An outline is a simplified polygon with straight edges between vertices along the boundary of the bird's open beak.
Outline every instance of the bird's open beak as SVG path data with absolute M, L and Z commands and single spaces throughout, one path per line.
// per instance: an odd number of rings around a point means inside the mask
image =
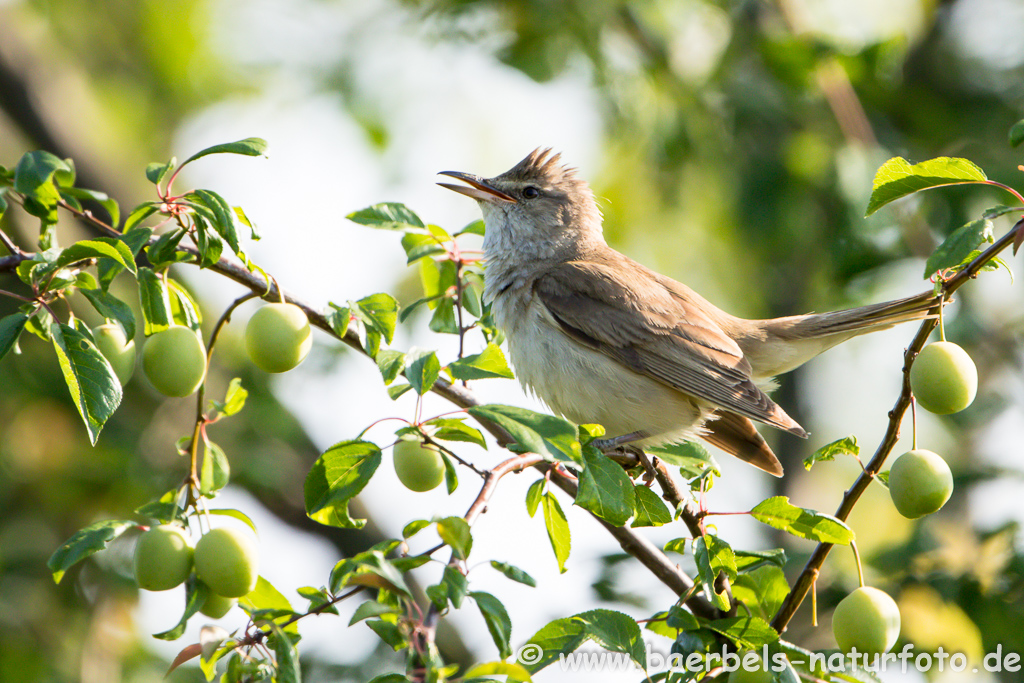
M 464 181 L 468 186 L 462 186 L 445 183 L 438 183 L 438 185 L 478 200 L 493 203 L 507 202 L 516 203 L 515 199 L 509 195 L 489 185 L 486 180 L 473 174 L 451 171 L 442 171 L 439 175 L 446 175 Z

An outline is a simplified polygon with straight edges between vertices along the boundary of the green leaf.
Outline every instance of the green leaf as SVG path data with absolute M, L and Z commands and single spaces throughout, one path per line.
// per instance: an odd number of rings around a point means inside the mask
M 572 617 L 568 617 L 555 620 L 545 625 L 535 633 L 519 651 L 524 658 L 521 662 L 531 674 L 536 673 L 550 664 L 559 660 L 560 655 L 565 655 L 573 652 L 588 640 L 585 622 L 577 620 Z
M 786 496 L 776 496 L 763 501 L 753 508 L 751 514 L 758 521 L 796 536 L 817 542 L 847 545 L 855 538 L 853 531 L 844 523 L 834 517 L 814 510 L 801 508 L 791 505 Z
M 56 222 L 56 206 L 60 196 L 57 188 L 52 181 L 55 174 L 59 172 L 72 173 L 72 168 L 65 161 L 46 151 L 39 150 L 26 153 L 20 159 L 15 168 L 14 183 L 14 190 L 33 200 L 33 204 L 26 203 L 25 209 L 31 214 L 51 222 Z
M 437 521 L 437 531 L 442 541 L 451 547 L 453 551 L 460 559 L 465 560 L 471 552 L 473 541 L 469 525 L 463 518 L 451 516 Z
M 144 220 L 158 211 L 160 206 L 159 202 L 146 202 L 135 207 L 126 218 L 123 230 L 125 235 L 134 231 L 136 227 Z
M 565 564 L 569 556 L 571 547 L 571 537 L 567 519 L 557 499 L 550 493 L 545 493 L 541 499 L 547 533 L 561 573 L 566 571 Z
M 379 293 L 362 298 L 356 302 L 357 306 L 351 310 L 367 327 L 379 333 L 387 343 L 391 343 L 396 325 L 398 305 L 396 300 L 387 293 Z
M 258 536 L 258 531 L 252 519 L 240 511 L 235 509 L 217 509 L 206 509 L 203 514 L 207 514 L 230 517 L 238 520 L 244 523 L 252 530 L 254 534 Z
M 469 224 L 456 234 L 456 236 L 471 234 L 483 236 L 485 232 L 485 222 L 481 219 L 477 219 Z
M 345 338 L 352 315 L 350 307 L 346 306 L 340 306 L 332 302 L 328 302 L 330 309 L 325 315 L 328 323 L 334 333 L 340 338 Z
M 144 324 L 144 333 L 147 337 L 157 332 L 165 330 L 169 327 L 173 319 L 167 286 L 162 278 L 152 269 L 144 267 L 138 269 L 139 295 Z
M 699 628 L 700 624 L 696 616 L 682 605 L 676 604 L 671 607 L 667 615 L 666 621 L 667 625 L 676 629 L 691 630 L 695 630 Z
M 434 427 L 433 438 L 440 440 L 474 443 L 487 450 L 487 445 L 483 435 L 479 430 L 464 423 L 461 419 L 449 418 L 436 418 L 426 422 L 425 425 Z
M 741 602 L 764 619 L 770 622 L 783 603 L 789 593 L 789 587 L 784 573 L 781 568 L 772 564 L 765 564 L 751 571 L 738 575 L 732 582 L 733 597 Z
M 385 384 L 389 385 L 395 380 L 406 365 L 406 357 L 404 353 L 389 349 L 382 349 L 377 353 L 376 362 Z M 347 313 L 345 318 L 347 322 Z M 344 332 L 340 334 L 343 336 Z
M 152 162 L 147 165 L 145 172 L 146 179 L 158 187 L 167 175 L 176 165 L 176 160 L 172 158 L 171 160 L 165 163 L 156 162 Z
M 166 492 L 159 498 L 151 501 L 135 509 L 135 514 L 142 517 L 155 519 L 162 523 L 168 523 L 175 520 L 179 520 L 184 522 L 183 511 L 177 504 L 178 496 L 179 492 L 177 488 Z
M 388 202 L 376 204 L 358 211 L 348 214 L 347 218 L 356 223 L 376 228 L 396 230 L 405 230 L 411 228 L 426 228 L 425 224 L 417 214 L 400 203 Z
M 346 586 L 358 585 L 388 590 L 406 597 L 410 596 L 409 589 L 396 565 L 384 557 L 384 552 L 389 552 L 399 545 L 398 540 L 384 542 L 385 546 L 381 548 L 382 544 L 378 544 L 371 549 L 358 554 L 350 558 L 339 561 L 331 572 L 330 581 L 330 589 L 335 592 Z
M 536 580 L 525 571 L 508 563 L 491 560 L 490 565 L 512 580 L 532 587 L 536 587 Z
M 779 639 L 779 635 L 767 622 L 757 617 L 742 616 L 709 621 L 701 620 L 704 626 L 725 636 L 734 641 L 739 648 L 744 649 L 756 650 L 764 646 L 775 642 Z
M 512 662 L 498 661 L 478 664 L 471 667 L 463 674 L 463 679 L 464 683 L 477 678 L 496 676 L 505 676 L 508 682 L 529 683 L 532 679 L 528 671 L 520 665 Z
M 694 546 L 694 556 L 699 575 L 707 596 L 719 610 L 728 611 L 730 607 L 728 596 L 723 592 L 718 592 L 715 585 L 719 573 L 723 572 L 731 579 L 736 577 L 736 570 L 735 559 L 731 548 L 728 543 L 711 534 L 695 538 Z
M 211 497 L 227 485 L 230 474 L 230 466 L 226 455 L 218 445 L 211 441 L 205 441 L 204 446 L 204 453 L 200 481 L 200 492 L 203 496 Z
M 212 218 L 211 223 L 216 231 L 230 247 L 236 255 L 240 249 L 235 211 L 222 196 L 215 192 L 208 190 L 198 189 L 186 196 L 195 201 L 200 202 L 212 212 Z
M 95 202 L 104 208 L 110 215 L 110 225 L 116 228 L 120 220 L 120 209 L 117 201 L 111 198 L 104 192 L 73 187 L 66 187 L 61 189 L 60 193 L 66 200 L 75 199 L 85 199 Z
M 263 155 L 268 145 L 265 140 L 256 137 L 252 137 L 234 142 L 215 145 L 204 149 L 188 158 L 180 166 L 184 166 L 189 163 L 205 156 L 213 154 L 226 153 L 237 154 L 249 156 L 258 156 Z
M 633 516 L 635 504 L 635 495 L 633 483 L 620 465 L 592 447 L 583 450 L 583 458 L 585 466 L 579 478 L 579 485 L 575 504 L 591 512 L 598 517 L 616 526 L 622 526 Z
M 391 605 L 385 604 L 373 600 L 369 600 L 360 604 L 354 612 L 348 624 L 350 626 L 369 618 L 381 616 L 385 614 L 396 614 L 401 612 L 397 608 Z
M 978 249 L 984 244 L 994 242 L 993 227 L 991 220 L 981 219 L 969 223 L 953 231 L 935 250 L 929 257 L 925 267 L 924 278 L 929 278 L 938 271 L 960 266 L 966 258 Z
M 396 673 L 387 673 L 375 677 L 367 683 L 408 683 L 409 679 L 405 675 Z
M 85 527 L 77 532 L 57 549 L 51 556 L 47 562 L 47 566 L 51 571 L 55 582 L 60 583 L 67 570 L 82 560 L 107 547 L 108 544 L 129 529 L 136 526 L 135 522 L 122 520 L 104 520 Z
M 1013 147 L 1018 147 L 1024 140 L 1024 119 L 1014 124 L 1011 128 L 1008 136 L 1010 145 Z
M 406 377 L 416 394 L 422 395 L 430 390 L 440 374 L 441 367 L 435 352 L 418 349 L 412 349 L 406 356 Z
M 448 369 L 454 379 L 459 380 L 472 380 L 490 378 L 503 378 L 512 379 L 514 376 L 500 348 L 495 343 L 489 343 L 481 353 L 465 357 L 449 364 Z
M 693 442 L 682 442 L 676 444 L 672 444 L 644 449 L 651 455 L 655 456 L 669 464 L 682 468 L 684 474 L 687 478 L 697 476 L 709 468 L 717 477 L 721 474 L 719 465 L 709 451 L 703 445 Z
M 545 479 L 539 479 L 532 483 L 527 492 L 526 499 L 526 503 L 527 511 L 530 517 L 534 516 L 537 510 L 544 492 L 546 481 Z
M 153 243 L 146 247 L 146 255 L 153 266 L 158 267 L 179 261 L 186 258 L 185 254 L 176 250 L 181 240 L 187 232 L 181 227 L 170 230 L 159 236 Z M 205 239 L 202 226 L 200 226 L 199 235 L 200 240 Z
M 468 581 L 465 575 L 460 572 L 457 568 L 451 565 L 446 565 L 443 574 L 443 583 L 446 587 L 447 595 L 456 609 L 460 609 L 464 598 L 468 593 Z
M 503 659 L 510 657 L 512 653 L 510 641 L 512 625 L 507 611 L 502 603 L 495 597 L 488 593 L 479 591 L 469 593 L 476 603 L 486 623 L 492 638 L 499 651 L 499 656 Z
M 437 301 L 437 306 L 428 324 L 428 328 L 432 331 L 439 334 L 459 334 L 459 327 L 455 312 L 455 304 L 453 299 L 449 298 L 442 298 Z
M 299 665 L 299 657 L 295 644 L 286 632 L 275 623 L 271 622 L 273 634 L 272 639 L 276 662 L 276 675 L 274 679 L 275 683 L 301 683 L 301 673 Z
M 403 539 L 409 539 L 423 529 L 429 527 L 432 523 L 430 520 L 414 520 L 405 525 L 402 532 Z
M 215 403 L 215 408 L 222 416 L 227 417 L 237 414 L 244 406 L 249 393 L 242 385 L 242 379 L 237 377 L 232 379 L 226 391 L 225 398 L 223 403 Z
M 22 312 L 15 312 L 3 317 L 0 321 L 0 360 L 15 346 L 21 333 L 24 329 L 29 318 L 28 315 Z
M 134 314 L 131 308 L 128 304 L 103 289 L 83 289 L 79 290 L 92 305 L 95 310 L 105 318 L 116 320 L 124 329 L 127 340 L 133 340 L 136 333 L 136 326 Z
M 646 650 L 641 631 L 635 619 L 620 612 L 604 609 L 596 609 L 573 616 L 573 620 L 584 623 L 586 636 L 606 650 L 628 654 L 641 668 L 646 668 Z
M 876 173 L 873 183 L 873 188 L 866 214 L 870 215 L 883 206 L 895 200 L 925 189 L 954 184 L 986 182 L 987 178 L 982 170 L 972 162 L 966 159 L 943 157 L 932 159 L 911 166 L 904 158 L 896 157 L 883 164 Z
M 786 552 L 782 549 L 778 548 L 764 551 L 752 551 L 734 550 L 737 570 L 741 572 L 748 571 L 765 564 L 770 564 L 775 565 L 781 568 L 785 568 L 787 560 Z
M 248 594 L 239 599 L 238 605 L 250 616 L 261 613 L 277 622 L 283 622 L 295 613 L 288 599 L 272 584 L 262 576 L 259 576 L 255 588 Z M 298 634 L 298 623 L 296 622 L 284 627 L 285 632 Z
M 350 518 L 347 503 L 365 487 L 382 460 L 380 449 L 373 443 L 358 440 L 340 442 L 330 448 L 318 458 L 306 478 L 304 488 L 305 507 L 308 517 L 325 525 L 346 528 L 362 528 L 367 520 Z
M 209 589 L 193 575 L 186 580 L 186 603 L 184 613 L 175 627 L 164 632 L 153 634 L 154 638 L 170 641 L 180 638 L 184 633 L 189 619 L 196 614 L 205 602 L 209 593 Z
M 51 339 L 66 383 L 74 403 L 87 429 L 91 443 L 95 444 L 104 425 L 118 407 L 122 397 L 121 385 L 109 363 L 90 339 L 77 330 L 64 324 L 53 323 L 50 327 Z
M 809 471 L 816 462 L 833 461 L 836 456 L 846 455 L 859 456 L 860 450 L 856 437 L 852 435 L 847 437 L 834 441 L 818 449 L 810 456 L 804 460 L 805 469 Z
M 467 412 L 477 419 L 488 420 L 504 428 L 524 450 L 542 455 L 548 460 L 558 462 L 582 462 L 581 448 L 577 438 L 577 429 L 572 423 L 557 417 L 512 406 L 490 404 L 468 408 Z
M 630 526 L 634 528 L 638 527 L 659 526 L 672 522 L 672 514 L 662 499 L 648 487 L 639 483 L 635 488 L 635 518 Z
M 84 240 L 77 242 L 62 250 L 55 262 L 56 268 L 62 268 L 85 259 L 107 257 L 134 274 L 137 270 L 131 250 L 125 242 L 114 238 L 104 237 L 97 237 L 89 240 Z

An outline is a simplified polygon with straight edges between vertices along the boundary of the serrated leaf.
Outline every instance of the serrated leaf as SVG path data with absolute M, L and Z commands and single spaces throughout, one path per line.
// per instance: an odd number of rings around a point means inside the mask
M 406 362 L 405 375 L 416 394 L 422 395 L 430 390 L 440 374 L 441 366 L 435 352 L 412 348 L 406 356 Z
M 583 450 L 584 468 L 579 478 L 579 484 L 575 504 L 591 512 L 598 517 L 616 526 L 622 526 L 634 515 L 635 499 L 634 485 L 620 465 L 592 447 Z
M 2 359 L 16 344 L 21 333 L 24 329 L 29 318 L 28 314 L 21 312 L 15 312 L 3 317 L 0 321 L 0 359 Z
M 501 378 L 512 379 L 514 376 L 500 348 L 495 343 L 489 343 L 485 349 L 480 353 L 468 356 L 453 362 L 448 367 L 449 371 L 455 380 L 472 380 L 490 378 Z
M 122 267 L 135 274 L 137 270 L 131 250 L 125 242 L 114 238 L 102 237 L 98 237 L 77 242 L 62 250 L 54 263 L 57 268 L 62 268 L 85 259 L 106 257 L 111 259 Z
M 728 596 L 724 592 L 718 592 L 715 584 L 719 573 L 723 572 L 731 579 L 736 577 L 736 570 L 735 559 L 731 548 L 728 543 L 711 534 L 695 538 L 693 553 L 700 578 L 707 596 L 719 610 L 728 611 L 730 607 Z
M 267 146 L 266 141 L 260 138 L 252 137 L 233 142 L 215 145 L 204 149 L 188 158 L 180 165 L 183 166 L 191 162 L 208 155 L 224 153 L 236 154 L 250 156 L 259 156 L 265 153 Z
M 491 404 L 467 408 L 467 412 L 475 418 L 490 421 L 497 424 L 509 432 L 519 445 L 527 451 L 537 453 L 549 461 L 578 463 L 582 461 L 581 447 L 577 439 L 577 429 L 572 423 L 557 417 L 512 406 Z
M 406 364 L 406 357 L 404 353 L 395 350 L 387 349 L 382 349 L 377 353 L 376 362 L 385 384 L 390 385 L 398 376 L 404 368 Z
M 701 620 L 704 626 L 733 640 L 740 649 L 756 650 L 764 646 L 775 642 L 779 639 L 779 635 L 767 622 L 757 617 L 742 616 L 722 619 L 711 621 Z
M 845 523 L 830 515 L 813 510 L 796 507 L 789 503 L 788 497 L 776 496 L 763 501 L 753 508 L 751 515 L 758 521 L 796 536 L 817 542 L 847 545 L 854 540 L 854 533 Z
M 144 333 L 147 337 L 157 332 L 165 330 L 169 327 L 173 319 L 168 291 L 165 282 L 156 272 L 149 268 L 143 267 L 138 269 L 139 291 L 140 301 L 144 324 Z
M 666 624 L 674 629 L 693 630 L 698 629 L 700 624 L 696 616 L 682 605 L 676 604 L 671 607 L 667 613 Z
M 487 445 L 483 435 L 478 429 L 464 423 L 461 419 L 447 418 L 436 418 L 426 422 L 425 425 L 434 427 L 433 439 L 473 443 L 487 450 Z
M 211 224 L 217 233 L 229 246 L 234 254 L 240 251 L 236 214 L 228 202 L 219 194 L 210 190 L 198 189 L 188 195 L 192 200 L 200 202 L 212 212 Z
M 953 231 L 935 250 L 929 257 L 925 267 L 924 278 L 929 278 L 938 271 L 956 267 L 962 264 L 967 257 L 980 248 L 984 244 L 994 242 L 992 221 L 987 219 L 980 219 L 969 223 Z
M 340 338 L 345 338 L 352 316 L 351 309 L 347 306 L 341 306 L 329 301 L 330 310 L 324 315 L 332 331 Z
M 779 548 L 763 551 L 754 551 L 734 550 L 734 554 L 737 568 L 739 572 L 749 571 L 765 564 L 771 564 L 785 569 L 787 558 L 785 551 Z
M 510 642 L 512 625 L 507 611 L 501 601 L 489 593 L 478 591 L 468 593 L 476 602 L 493 640 L 499 651 L 499 656 L 503 659 L 508 658 L 512 653 Z
M 570 617 L 553 620 L 545 625 L 535 633 L 518 652 L 532 655 L 526 660 L 521 662 L 531 674 L 536 673 L 555 661 L 559 661 L 560 656 L 572 653 L 588 640 L 585 623 Z
M 77 330 L 64 324 L 53 323 L 50 327 L 50 336 L 66 383 L 74 403 L 87 429 L 91 443 L 95 444 L 104 425 L 119 406 L 122 396 L 121 384 L 109 363 L 90 339 Z
M 532 587 L 536 587 L 536 580 L 525 571 L 508 563 L 491 560 L 490 565 L 512 580 Z
M 664 525 L 672 521 L 672 513 L 664 502 L 654 491 L 642 484 L 637 484 L 635 488 L 635 520 L 630 524 L 632 528 Z
M 274 679 L 275 683 L 301 683 L 301 672 L 299 664 L 299 656 L 294 643 L 288 633 L 275 623 L 271 622 L 273 634 L 272 642 L 273 642 L 276 664 L 276 675 Z
M 534 516 L 539 506 L 543 495 L 546 482 L 545 479 L 539 479 L 532 483 L 527 492 L 526 497 L 526 503 L 527 511 L 530 517 Z
M 628 654 L 640 667 L 646 668 L 646 650 L 641 631 L 635 619 L 623 613 L 605 609 L 596 609 L 573 616 L 573 619 L 584 624 L 586 636 L 606 650 Z
M 204 453 L 200 481 L 200 493 L 206 497 L 211 497 L 227 485 L 230 474 L 230 466 L 226 455 L 218 445 L 211 441 L 204 441 Z
M 359 224 L 377 228 L 397 230 L 402 230 L 410 228 L 426 228 L 425 224 L 416 213 L 409 209 L 403 204 L 394 202 L 378 203 L 347 215 L 348 219 Z
M 721 474 L 718 463 L 710 452 L 703 446 L 695 442 L 682 442 L 645 449 L 648 453 L 674 466 L 680 467 L 688 478 L 698 475 L 709 468 L 717 477 Z
M 373 443 L 362 441 L 345 441 L 333 446 L 318 458 L 306 478 L 304 488 L 305 506 L 308 517 L 325 525 L 346 528 L 362 528 L 367 520 L 350 518 L 347 503 L 365 487 L 382 460 L 380 449 Z
M 541 499 L 547 533 L 561 573 L 566 571 L 565 564 L 569 556 L 571 547 L 571 537 L 567 519 L 557 499 L 550 493 L 545 493 Z
M 765 564 L 751 571 L 741 574 L 734 578 L 731 586 L 734 598 L 742 603 L 769 623 L 783 603 L 789 593 L 789 586 L 784 573 L 780 567 L 772 564 Z
M 481 219 L 477 219 L 469 224 L 455 235 L 459 236 L 467 234 L 472 234 L 482 236 L 485 234 L 485 222 Z
M 243 387 L 241 378 L 236 377 L 231 380 L 225 394 L 225 398 L 223 403 L 217 406 L 218 412 L 225 417 L 228 417 L 236 414 L 244 408 L 248 395 L 248 391 Z
M 436 301 L 436 307 L 432 316 L 428 324 L 428 328 L 432 331 L 439 334 L 459 334 L 459 327 L 455 311 L 455 303 L 453 299 L 449 298 L 441 298 Z
M 103 289 L 83 289 L 79 290 L 92 305 L 95 310 L 105 318 L 116 320 L 123 327 L 127 341 L 133 340 L 136 333 L 136 326 L 134 314 L 131 308 L 128 304 Z
M 462 517 L 447 517 L 437 522 L 437 531 L 442 541 L 451 547 L 454 553 L 462 560 L 467 559 L 472 549 L 473 540 L 468 523 Z
M 936 158 L 913 165 L 904 159 L 897 157 L 886 162 L 876 173 L 866 215 L 870 215 L 883 206 L 895 200 L 925 189 L 954 184 L 985 182 L 987 178 L 982 170 L 972 162 L 965 159 L 945 157 Z
M 836 456 L 846 455 L 859 456 L 860 451 L 856 436 L 852 435 L 847 437 L 834 441 L 818 449 L 810 456 L 803 463 L 806 470 L 810 470 L 816 462 L 833 461 Z
M 85 527 L 77 532 L 57 549 L 51 556 L 47 562 L 47 566 L 52 573 L 55 583 L 59 583 L 67 571 L 76 564 L 86 558 L 106 548 L 108 544 L 130 528 L 136 526 L 135 522 L 122 520 L 104 520 Z
M 385 293 L 379 293 L 362 298 L 356 302 L 357 306 L 352 311 L 366 326 L 382 335 L 385 341 L 390 344 L 392 340 L 397 319 L 398 303 L 393 297 Z

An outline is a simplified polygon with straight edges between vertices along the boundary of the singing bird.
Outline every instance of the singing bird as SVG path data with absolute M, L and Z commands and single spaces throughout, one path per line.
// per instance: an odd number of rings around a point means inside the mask
M 438 184 L 477 200 L 484 218 L 485 298 L 491 302 L 494 319 L 507 337 L 511 360 L 521 383 L 554 411 L 577 424 L 600 423 L 613 443 L 630 443 L 641 448 L 702 438 L 723 450 L 775 476 L 783 475 L 781 463 L 754 426 L 754 420 L 805 438 L 806 431 L 766 394 L 775 376 L 790 371 L 833 346 L 858 335 L 935 315 L 942 302 L 931 291 L 903 299 L 833 312 L 759 320 L 740 319 L 721 310 L 682 283 L 655 272 L 609 247 L 603 238 L 602 217 L 588 184 L 548 149 L 537 149 L 508 171 L 490 179 L 453 170 L 441 172 L 467 185 Z

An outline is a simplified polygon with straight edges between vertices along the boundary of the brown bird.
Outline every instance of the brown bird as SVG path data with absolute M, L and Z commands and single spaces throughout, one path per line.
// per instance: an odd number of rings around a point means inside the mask
M 765 394 L 775 376 L 790 371 L 834 345 L 858 335 L 936 314 L 941 301 L 932 292 L 894 301 L 833 312 L 760 320 L 741 319 L 722 311 L 683 284 L 651 270 L 609 247 L 602 236 L 602 217 L 589 186 L 547 149 L 537 149 L 509 171 L 490 179 L 450 170 L 441 173 L 464 181 L 467 185 L 438 184 L 478 200 L 485 222 L 485 297 L 492 302 L 493 317 L 508 339 L 511 360 L 521 383 L 560 415 L 579 424 L 601 423 L 610 437 L 606 444 L 631 442 L 640 448 L 701 438 L 772 475 L 781 476 L 784 468 L 751 421 L 758 421 L 805 438 L 807 433 Z

